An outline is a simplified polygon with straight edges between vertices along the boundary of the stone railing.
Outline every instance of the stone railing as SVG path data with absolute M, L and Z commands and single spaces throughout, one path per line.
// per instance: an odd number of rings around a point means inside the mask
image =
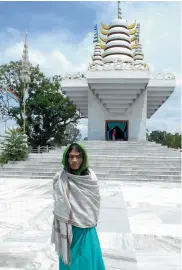
M 42 153 L 47 153 L 51 150 L 56 150 L 60 148 L 55 146 L 51 146 L 45 145 L 47 146 L 42 146 L 34 147 L 34 148 L 30 146 L 29 145 L 28 151 L 29 149 L 29 153 L 39 153 L 37 154 Z
M 89 67 L 89 71 L 101 71 L 120 70 L 124 70 L 145 71 L 149 71 L 149 69 L 148 65 L 144 64 L 141 63 L 136 65 L 136 63 L 126 63 L 120 62 L 116 61 L 118 62 L 107 64 L 105 64 L 101 66 L 99 65 L 91 64 Z M 169 73 L 150 73 L 150 79 L 153 80 L 174 80 L 175 78 L 175 76 L 173 74 Z M 86 74 L 84 73 L 77 73 L 75 74 L 66 74 L 63 78 L 62 76 L 62 80 L 81 80 L 86 79 Z

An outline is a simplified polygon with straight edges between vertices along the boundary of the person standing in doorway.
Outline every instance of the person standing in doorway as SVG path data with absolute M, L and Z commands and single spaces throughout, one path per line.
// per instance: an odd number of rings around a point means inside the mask
M 51 239 L 51 243 L 55 245 L 55 251 L 57 252 L 59 259 L 59 270 L 106 270 L 103 259 L 99 240 L 96 228 L 98 220 L 100 208 L 100 196 L 98 180 L 94 172 L 88 167 L 88 156 L 85 148 L 81 144 L 73 143 L 66 148 L 63 154 L 62 165 L 63 163 L 63 170 L 55 175 L 53 182 L 54 208 L 53 212 L 54 216 Z
M 116 138 L 116 129 L 113 129 L 112 136 L 112 140 L 114 140 L 115 142 Z

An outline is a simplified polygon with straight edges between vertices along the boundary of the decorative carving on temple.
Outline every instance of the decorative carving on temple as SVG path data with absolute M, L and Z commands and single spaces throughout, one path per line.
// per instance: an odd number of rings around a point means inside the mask
M 117 60 L 113 61 L 115 62 L 109 63 L 105 63 L 101 66 L 97 66 L 97 65 L 90 64 L 89 69 L 91 71 L 97 71 L 101 70 L 105 71 L 114 70 L 141 70 L 145 71 L 150 69 L 149 68 L 147 64 L 139 63 L 136 66 L 136 63 L 127 63 L 123 61 Z
M 74 74 L 66 74 L 65 77 L 64 75 L 62 79 L 65 80 L 71 80 L 80 79 L 78 80 L 86 79 L 86 75 L 83 73 L 78 73 Z

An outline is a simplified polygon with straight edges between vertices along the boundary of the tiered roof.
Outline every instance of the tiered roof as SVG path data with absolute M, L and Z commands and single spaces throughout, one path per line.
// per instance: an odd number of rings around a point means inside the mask
M 128 26 L 127 21 L 123 19 L 115 19 L 117 20 L 113 20 L 109 26 L 102 24 L 102 26 L 101 31 L 100 29 L 101 34 L 106 36 L 106 38 L 101 37 L 100 35 L 100 39 L 106 43 L 101 45 L 104 50 L 103 55 L 102 53 L 104 63 L 113 62 L 116 60 L 118 60 L 126 62 L 130 62 L 130 63 L 134 61 L 132 48 L 131 39 L 131 35 L 135 34 L 136 30 L 134 29 L 135 25 L 136 24 L 132 24 L 133 28 L 132 30 L 130 25 L 128 29 Z
M 142 47 L 139 41 L 140 29 L 140 24 L 136 24 L 136 20 L 133 24 L 128 24 L 128 22 L 122 18 L 122 15 L 120 6 L 118 1 L 118 18 L 112 21 L 110 25 L 106 25 L 101 22 L 100 35 L 98 35 L 97 25 L 95 28 L 94 42 L 98 42 L 97 43 L 94 50 L 93 61 L 93 65 L 100 65 L 108 63 L 112 63 L 118 61 L 134 64 L 144 64 L 144 56 L 142 51 Z

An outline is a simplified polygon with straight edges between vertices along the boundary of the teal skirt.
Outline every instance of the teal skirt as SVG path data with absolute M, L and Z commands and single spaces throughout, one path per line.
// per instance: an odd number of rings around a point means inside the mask
M 101 250 L 100 243 L 98 237 L 97 230 L 96 232 L 96 227 L 85 229 L 72 226 L 73 236 L 71 247 L 71 262 L 70 266 L 65 265 L 62 260 L 60 256 L 59 257 L 59 270 L 104 270 L 107 268 L 105 268 Z

